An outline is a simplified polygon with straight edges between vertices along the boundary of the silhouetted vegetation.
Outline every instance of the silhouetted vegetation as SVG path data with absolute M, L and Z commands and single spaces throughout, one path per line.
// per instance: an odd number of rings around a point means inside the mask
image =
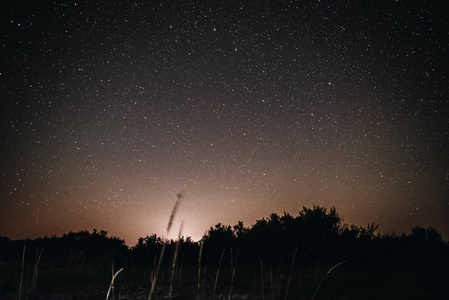
M 194 241 L 189 237 L 182 237 L 178 240 L 165 240 L 155 234 L 139 239 L 136 245 L 129 247 L 120 238 L 108 236 L 106 231 L 82 231 L 31 240 L 19 240 L 13 241 L 6 237 L 0 237 L 0 264 L 2 268 L 0 295 L 11 295 L 23 299 L 45 294 L 70 291 L 74 297 L 83 298 L 105 297 L 113 274 L 121 268 L 125 268 L 111 287 L 112 295 L 118 294 L 131 298 L 149 294 L 155 275 L 156 267 L 160 260 L 161 269 L 155 294 L 160 297 L 179 298 L 198 297 L 202 299 L 221 299 L 244 294 L 256 299 L 295 299 L 299 298 L 334 299 L 345 296 L 351 298 L 363 295 L 364 299 L 390 298 L 444 299 L 449 295 L 445 288 L 445 279 L 449 264 L 449 246 L 435 228 L 414 227 L 409 234 L 379 234 L 375 223 L 359 226 L 346 224 L 334 208 L 328 209 L 315 206 L 311 208 L 304 207 L 297 216 L 272 214 L 247 227 L 240 221 L 234 226 L 218 224 L 210 228 L 200 241 Z

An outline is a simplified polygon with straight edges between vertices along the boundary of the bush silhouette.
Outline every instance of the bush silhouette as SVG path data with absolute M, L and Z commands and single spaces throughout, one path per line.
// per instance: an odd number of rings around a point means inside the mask
M 183 236 L 178 240 L 166 240 L 154 234 L 140 238 L 134 246 L 128 247 L 123 240 L 116 237 L 109 237 L 106 231 L 101 230 L 70 232 L 61 236 L 56 236 L 14 241 L 6 237 L 0 237 L 0 263 L 4 266 L 12 266 L 11 274 L 2 279 L 6 284 L 0 285 L 0 295 L 10 292 L 11 285 L 17 287 L 24 245 L 26 245 L 25 265 L 31 268 L 36 260 L 36 254 L 43 250 L 40 267 L 48 273 L 57 272 L 42 286 L 50 286 L 52 281 L 62 285 L 75 282 L 82 284 L 94 280 L 107 285 L 112 265 L 116 270 L 125 266 L 125 270 L 121 276 L 136 279 L 149 283 L 163 248 L 165 252 L 162 263 L 160 285 L 170 282 L 170 289 L 182 280 L 198 291 L 204 286 L 225 289 L 230 287 L 216 282 L 222 278 L 228 282 L 234 277 L 235 267 L 249 280 L 237 282 L 236 288 L 246 284 L 258 286 L 257 277 L 265 284 L 265 289 L 282 291 L 282 285 L 293 270 L 298 271 L 291 282 L 313 282 L 324 272 L 343 261 L 347 262 L 344 267 L 362 273 L 366 270 L 404 270 L 413 274 L 426 274 L 430 276 L 426 284 L 433 287 L 444 286 L 443 278 L 449 265 L 449 246 L 435 228 L 415 226 L 409 234 L 377 234 L 378 225 L 372 223 L 362 226 L 345 224 L 335 208 L 328 209 L 318 206 L 304 208 L 295 216 L 285 212 L 281 215 L 273 213 L 247 227 L 239 220 L 234 226 L 219 223 L 209 229 L 199 242 Z M 365 275 L 371 280 L 373 276 L 383 276 L 388 273 L 375 272 L 371 275 Z M 199 265 L 200 247 L 202 251 L 202 259 Z M 74 274 L 82 274 L 81 278 L 73 278 Z M 198 282 L 198 273 L 202 279 Z M 203 276 L 208 271 L 209 277 Z

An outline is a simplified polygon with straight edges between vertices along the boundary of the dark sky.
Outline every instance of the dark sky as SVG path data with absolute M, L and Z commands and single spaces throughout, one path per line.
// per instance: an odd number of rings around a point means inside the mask
M 415 225 L 435 227 L 449 239 L 449 34 L 449 21 L 445 1 L 162 1 L 4 1 L 1 5 L 0 58 L 1 132 L 0 235 L 18 238 L 58 235 L 80 229 L 103 229 L 134 246 L 138 237 L 152 234 L 175 237 L 183 220 L 183 234 L 197 239 L 211 226 L 219 222 L 234 225 L 240 220 L 249 225 L 273 212 L 297 215 L 303 206 L 336 207 L 347 223 L 365 225 L 371 222 L 379 223 L 381 232 L 407 232 Z M 167 223 L 178 192 L 183 194 L 172 232 L 166 235 Z

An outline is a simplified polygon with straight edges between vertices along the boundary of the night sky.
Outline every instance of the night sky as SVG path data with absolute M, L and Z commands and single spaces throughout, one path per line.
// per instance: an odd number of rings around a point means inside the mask
M 14 239 L 56 235 L 84 229 L 103 229 L 133 245 L 142 237 L 155 233 L 168 238 L 177 237 L 182 220 L 182 233 L 197 240 L 210 227 L 219 222 L 233 226 L 240 219 L 248 226 L 273 212 L 297 215 L 303 206 L 336 207 L 346 223 L 361 225 L 378 222 L 381 233 L 408 231 L 416 225 L 434 227 L 449 239 L 449 18 L 445 1 L 247 1 L 6 1 L 1 3 L 0 51 L 1 139 L 0 234 Z M 178 193 L 183 194 L 171 233 L 166 234 L 167 223 Z

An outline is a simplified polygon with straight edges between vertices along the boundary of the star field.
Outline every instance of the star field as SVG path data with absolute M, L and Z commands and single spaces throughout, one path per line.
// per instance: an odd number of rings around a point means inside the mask
M 43 1 L 24 3 L 7 1 L 2 7 L 0 89 L 2 94 L 0 217 L 0 234 L 15 238 L 34 237 L 84 229 L 104 229 L 134 245 L 138 237 L 153 234 L 164 235 L 167 222 L 179 191 L 184 195 L 176 219 L 175 228 L 183 221 L 183 234 L 197 239 L 211 226 L 219 222 L 231 225 L 242 219 L 247 226 L 272 212 L 297 214 L 303 206 L 335 206 L 346 222 L 363 225 L 369 222 L 379 223 L 381 232 L 405 232 L 415 225 L 434 226 L 447 238 L 449 234 L 449 97 L 448 92 L 449 22 L 443 1 L 222 1 L 218 2 L 194 1 Z

